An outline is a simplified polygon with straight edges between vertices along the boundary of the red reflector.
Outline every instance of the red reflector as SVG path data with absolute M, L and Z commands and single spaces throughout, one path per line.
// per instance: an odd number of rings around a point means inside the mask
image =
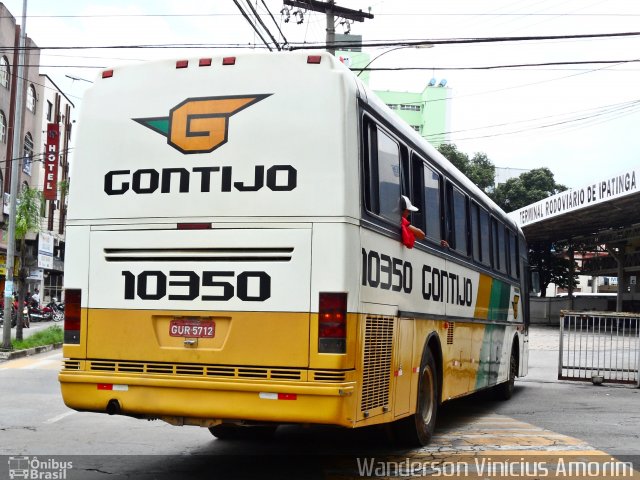
M 79 331 L 81 323 L 81 290 L 77 289 L 67 289 L 65 292 L 65 308 L 64 331 Z
M 113 390 L 113 384 L 97 384 L 97 389 L 100 390 Z
M 307 58 L 307 63 L 310 64 L 320 64 L 321 62 L 321 56 L 319 55 L 309 55 Z
M 297 394 L 290 394 L 278 393 L 278 400 L 297 400 Z
M 113 70 L 106 70 L 102 72 L 102 78 L 111 78 L 113 75 Z
M 177 225 L 177 229 L 180 230 L 190 230 L 207 229 L 211 229 L 213 224 L 209 223 L 178 223 Z
M 178 60 L 180 61 L 176 61 L 176 69 L 184 68 L 188 67 L 188 60 Z
M 235 65 L 236 59 L 236 57 L 224 57 L 223 60 L 222 64 L 225 65 Z
M 199 60 L 199 66 L 211 66 L 212 64 L 212 59 L 210 58 L 203 58 Z

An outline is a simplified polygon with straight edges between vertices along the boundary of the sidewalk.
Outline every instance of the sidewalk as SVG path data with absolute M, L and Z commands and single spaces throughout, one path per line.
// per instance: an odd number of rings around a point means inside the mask
M 61 348 L 62 344 L 56 344 L 30 348 L 25 350 L 19 350 L 8 352 L 0 352 L 0 362 L 37 354 L 59 348 Z M 54 322 L 50 319 L 49 321 L 31 322 L 30 328 L 23 328 L 23 340 L 38 332 L 46 329 L 53 325 L 57 325 L 64 329 L 64 322 Z M 15 340 L 17 327 L 13 327 L 11 330 L 11 336 L 12 340 Z M 0 332 L 3 331 L 4 325 L 0 326 Z M 0 339 L 2 334 L 0 333 Z
M 551 382 L 558 382 L 557 378 L 559 354 L 559 326 L 544 326 L 537 325 L 529 327 L 529 358 L 528 362 L 529 368 L 527 375 L 520 381 Z

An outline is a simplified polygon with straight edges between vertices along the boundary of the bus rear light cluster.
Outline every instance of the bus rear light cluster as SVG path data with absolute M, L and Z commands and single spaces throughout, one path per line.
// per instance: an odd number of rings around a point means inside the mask
M 64 344 L 80 344 L 81 316 L 81 289 L 65 289 L 65 303 L 64 336 Z
M 318 335 L 318 353 L 336 353 L 341 354 L 346 353 L 346 333 L 347 303 L 347 292 L 331 292 L 333 293 L 321 292 L 319 296 Z

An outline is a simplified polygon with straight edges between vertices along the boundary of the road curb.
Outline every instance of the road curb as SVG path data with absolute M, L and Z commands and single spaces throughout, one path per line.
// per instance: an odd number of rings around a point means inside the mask
M 8 352 L 0 352 L 0 361 L 6 361 L 29 356 L 50 351 L 56 349 L 62 348 L 62 342 L 59 343 L 51 344 L 49 345 L 39 346 L 27 349 Z

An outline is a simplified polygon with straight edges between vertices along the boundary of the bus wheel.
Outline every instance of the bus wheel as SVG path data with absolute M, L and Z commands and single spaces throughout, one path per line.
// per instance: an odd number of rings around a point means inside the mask
M 398 440 L 405 444 L 419 446 L 426 446 L 430 441 L 434 431 L 435 427 L 438 405 L 438 384 L 436 364 L 431 350 L 427 349 L 420 371 L 417 405 L 415 414 L 401 420 L 394 424 L 395 430 Z
M 221 424 L 209 428 L 209 430 L 218 440 L 266 440 L 271 439 L 277 427 L 269 425 L 265 426 L 243 426 L 231 424 Z
M 506 382 L 500 384 L 495 387 L 495 397 L 500 400 L 508 400 L 512 397 L 515 387 L 515 379 L 517 375 L 518 367 L 518 361 L 515 347 L 512 347 L 510 358 L 509 371 L 508 378 Z

